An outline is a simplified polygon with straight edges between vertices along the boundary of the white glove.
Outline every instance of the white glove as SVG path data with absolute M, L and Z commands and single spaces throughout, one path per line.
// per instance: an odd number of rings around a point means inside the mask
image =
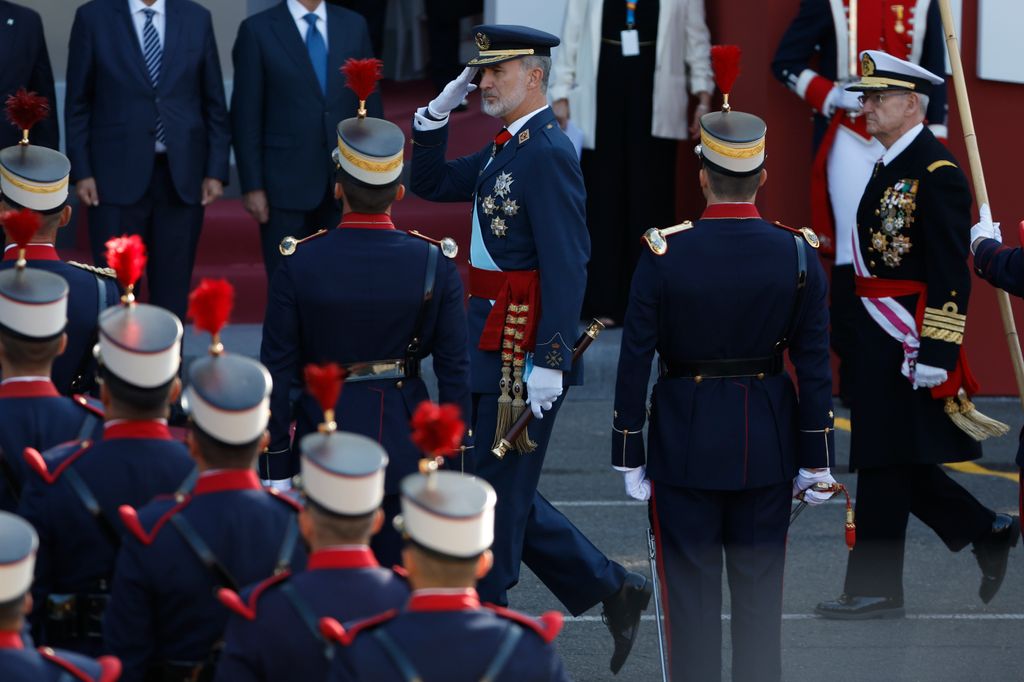
M 562 371 L 545 368 L 533 367 L 527 382 L 527 401 L 536 419 L 543 419 L 542 411 L 551 409 L 555 401 L 563 393 Z
M 628 496 L 639 501 L 645 501 L 649 500 L 651 492 L 651 483 L 646 477 L 646 467 L 642 466 L 634 468 L 627 468 L 615 466 L 614 469 L 624 474 L 624 480 L 625 490 Z
M 991 209 L 987 203 L 983 203 L 979 210 L 979 222 L 972 227 L 970 231 L 970 240 L 972 254 L 975 250 L 976 244 L 980 239 L 994 239 L 999 242 L 1002 242 L 1000 223 L 992 223 Z
M 828 94 L 823 105 L 823 113 L 826 117 L 830 117 L 839 109 L 855 112 L 860 112 L 862 108 L 858 98 L 860 93 L 848 91 L 841 85 L 835 85 Z
M 948 379 L 948 372 L 944 369 L 923 364 L 917 362 L 912 381 L 915 390 L 919 388 L 928 388 L 940 385 Z
M 439 95 L 429 102 L 427 108 L 429 113 L 435 118 L 443 118 L 462 103 L 470 93 L 477 89 L 477 85 L 470 83 L 477 73 L 478 67 L 466 67 L 458 77 L 448 83 Z
M 291 491 L 293 486 L 291 477 L 286 479 L 261 479 L 261 482 L 264 487 L 274 489 L 281 493 L 285 493 Z
M 833 484 L 837 482 L 830 472 L 829 468 L 818 470 L 800 468 L 797 475 L 793 481 L 793 498 L 797 497 L 802 493 L 803 499 L 808 505 L 815 506 L 823 503 L 832 497 L 833 492 L 818 492 L 812 488 L 818 483 Z

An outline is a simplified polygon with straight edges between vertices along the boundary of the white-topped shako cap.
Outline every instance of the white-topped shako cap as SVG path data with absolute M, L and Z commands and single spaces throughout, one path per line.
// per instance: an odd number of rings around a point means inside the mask
M 8 512 L 0 512 L 0 603 L 10 602 L 27 593 L 32 585 L 36 555 L 38 547 L 38 537 L 31 524 L 20 517 Z
M 762 119 L 754 115 L 734 110 L 707 113 L 700 118 L 701 133 L 701 141 L 696 150 L 699 156 L 714 170 L 735 176 L 745 176 L 760 171 L 765 161 L 766 138 L 767 126 Z
M 230 354 L 223 354 L 195 359 L 189 367 L 186 395 L 189 413 L 194 424 L 206 434 L 228 445 L 241 445 L 253 442 L 265 432 L 270 414 L 270 395 L 272 388 L 272 378 L 267 369 L 260 363 L 248 357 Z
M 943 84 L 945 80 L 930 71 L 916 64 L 893 56 L 885 52 L 876 50 L 865 50 L 860 53 L 861 65 L 861 79 L 845 88 L 850 91 L 873 91 L 897 89 L 917 92 L 928 95 L 934 86 Z
M 334 153 L 335 164 L 348 175 L 362 183 L 373 186 L 386 185 L 396 180 L 402 174 L 405 142 L 405 135 L 398 126 L 387 120 L 371 117 L 354 117 L 341 121 L 337 126 L 337 148 Z
M 135 303 L 130 305 L 111 306 L 101 313 L 99 319 L 99 341 L 97 347 L 97 357 L 105 369 L 126 383 L 144 389 L 155 388 L 166 384 L 176 376 L 180 365 L 180 351 L 183 328 L 179 319 L 167 310 L 153 305 Z
M 304 494 L 317 505 L 333 513 L 345 516 L 361 516 L 373 512 L 381 505 L 384 494 L 384 482 L 388 456 L 379 443 L 365 436 L 353 433 L 337 431 L 310 433 L 301 440 L 301 481 Z
M 66 280 L 56 274 L 29 267 L 20 268 L 16 267 L 0 271 L 0 328 L 16 337 L 40 341 L 53 338 L 64 332 L 67 322 L 67 305 L 69 290 Z
M 402 531 L 416 544 L 443 555 L 461 559 L 473 558 L 492 546 L 494 535 L 494 511 L 496 496 L 494 489 L 484 480 L 457 472 L 441 470 L 428 475 L 412 474 L 401 480 Z
M 37 211 L 48 211 L 63 206 L 67 199 L 69 191 L 70 163 L 66 156 L 55 150 L 35 145 L 14 145 L 0 151 L 0 194 L 11 204 Z

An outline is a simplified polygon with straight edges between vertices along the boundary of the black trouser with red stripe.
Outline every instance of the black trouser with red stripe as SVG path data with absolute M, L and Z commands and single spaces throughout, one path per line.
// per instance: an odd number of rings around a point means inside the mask
M 786 539 L 791 503 L 791 482 L 750 490 L 728 491 L 700 490 L 655 483 L 650 505 L 651 522 L 655 532 L 662 603 L 667 605 L 665 628 L 668 639 L 672 682 L 688 681 L 703 682 L 721 679 L 722 612 L 721 583 L 724 553 L 732 606 L 732 677 L 733 681 L 769 682 L 781 679 L 781 625 L 782 591 Z

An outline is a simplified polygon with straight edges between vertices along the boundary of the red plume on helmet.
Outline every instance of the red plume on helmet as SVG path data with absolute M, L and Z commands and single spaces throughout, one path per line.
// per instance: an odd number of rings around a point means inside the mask
M 37 213 L 28 209 L 22 209 L 18 211 L 7 211 L 0 215 L 0 222 L 10 241 L 18 246 L 18 256 L 17 267 L 22 268 L 26 265 L 25 254 L 25 249 L 41 225 L 41 218 Z
M 304 368 L 304 376 L 307 392 L 311 394 L 320 406 L 324 414 L 325 421 L 319 429 L 323 432 L 330 432 L 336 429 L 334 409 L 340 396 L 346 372 L 339 364 L 333 362 L 324 364 L 307 364 Z
M 106 242 L 106 259 L 109 266 L 115 270 L 117 279 L 120 284 L 127 292 L 121 301 L 129 304 L 134 302 L 133 288 L 142 274 L 147 261 L 146 247 L 139 235 L 123 235 Z
M 367 114 L 365 102 L 373 92 L 382 76 L 382 61 L 376 58 L 358 59 L 349 58 L 340 69 L 346 78 L 346 86 L 355 92 L 359 101 L 359 107 L 358 114 L 359 118 L 364 118 Z
M 223 346 L 220 340 L 220 332 L 226 324 L 233 308 L 235 295 L 234 287 L 225 279 L 211 279 L 203 278 L 189 296 L 189 304 L 187 316 L 192 319 L 196 329 L 210 333 L 212 337 L 210 351 L 213 355 L 218 355 L 223 352 Z
M 450 403 L 439 405 L 426 399 L 418 405 L 411 419 L 412 434 L 411 439 L 418 448 L 431 457 L 445 456 L 452 457 L 460 452 L 463 435 L 466 428 L 461 416 L 461 410 L 457 405 Z
M 730 107 L 728 102 L 731 91 L 740 71 L 741 48 L 736 45 L 716 45 L 711 47 L 711 59 L 717 87 L 723 94 L 724 99 L 723 110 L 728 111 Z
M 28 138 L 29 130 L 36 124 L 48 116 L 50 111 L 50 105 L 47 98 L 36 93 L 28 91 L 24 88 L 20 88 L 17 92 L 6 99 L 6 113 L 8 120 L 24 133 L 20 144 L 29 144 Z

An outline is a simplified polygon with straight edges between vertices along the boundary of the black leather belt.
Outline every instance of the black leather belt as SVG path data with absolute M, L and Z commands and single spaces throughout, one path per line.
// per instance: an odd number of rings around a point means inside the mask
M 784 363 L 782 354 L 756 358 L 711 360 L 678 363 L 662 361 L 660 376 L 666 378 L 691 378 L 698 383 L 704 379 L 753 377 L 760 379 L 781 374 L 784 370 Z
M 87 639 L 102 639 L 102 619 L 110 598 L 109 593 L 95 592 L 96 593 L 51 594 L 46 597 L 46 626 L 47 640 L 58 645 L 76 640 Z
M 419 376 L 419 359 L 401 358 L 354 363 L 343 365 L 346 372 L 346 383 L 364 381 L 395 379 L 414 378 Z

